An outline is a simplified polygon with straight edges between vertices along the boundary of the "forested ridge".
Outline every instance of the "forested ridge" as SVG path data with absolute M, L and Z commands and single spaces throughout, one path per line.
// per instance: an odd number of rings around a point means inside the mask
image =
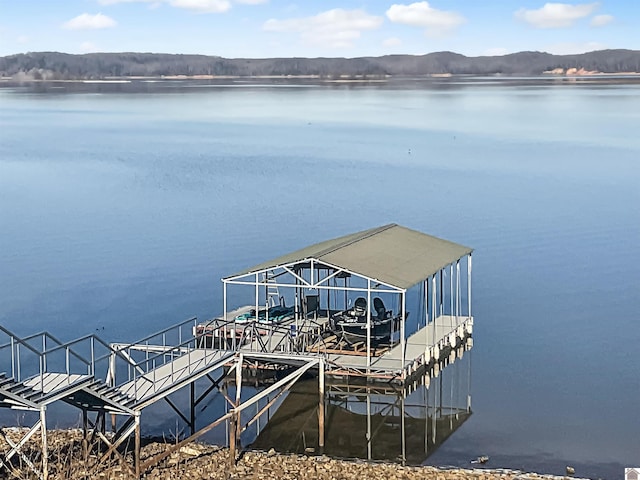
M 470 57 L 450 52 L 438 52 L 419 56 L 409 55 L 389 55 L 377 57 L 343 58 L 297 58 L 231 59 L 214 56 L 178 54 L 134 53 L 105 53 L 69 54 L 54 52 L 33 52 L 0 57 L 0 75 L 6 77 L 19 77 L 33 79 L 101 79 L 113 77 L 147 76 L 154 77 L 179 75 L 194 76 L 201 75 L 224 76 L 278 76 L 282 75 L 331 77 L 352 76 L 380 77 L 385 76 L 418 76 L 446 74 L 505 75 L 539 75 L 546 72 L 575 69 L 585 72 L 603 72 L 607 73 L 640 72 L 640 51 L 628 50 L 603 50 L 577 55 L 556 55 L 540 52 L 522 52 L 501 56 Z

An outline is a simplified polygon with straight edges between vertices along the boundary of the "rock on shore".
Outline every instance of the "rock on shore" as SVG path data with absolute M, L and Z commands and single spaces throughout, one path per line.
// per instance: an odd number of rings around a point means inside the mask
M 279 454 L 272 450 L 268 452 L 244 452 L 234 466 L 230 465 L 228 449 L 197 443 L 192 443 L 171 454 L 163 461 L 149 470 L 143 478 L 150 480 L 169 480 L 242 479 L 265 480 L 274 478 L 286 480 L 311 479 L 326 480 L 360 480 L 369 479 L 402 480 L 557 480 L 567 478 L 527 473 L 512 470 L 462 469 L 442 469 L 428 466 L 406 467 L 396 464 L 338 460 L 322 456 L 287 455 Z M 48 440 L 49 446 L 50 478 L 57 480 L 84 478 L 111 480 L 129 480 L 135 477 L 120 463 L 114 460 L 109 467 L 87 471 L 87 465 L 95 462 L 95 456 L 90 457 L 87 464 L 81 458 L 81 432 L 76 430 L 49 431 Z M 143 461 L 169 448 L 169 443 L 150 442 L 143 447 L 141 455 Z M 19 470 L 14 471 L 13 478 L 37 478 L 25 466 L 18 466 Z M 39 445 L 31 441 L 28 450 L 37 457 Z M 20 437 L 18 430 L 4 429 L 5 433 L 11 437 Z M 0 451 L 6 451 L 8 445 L 0 439 Z M 7 473 L 0 470 L 0 477 Z

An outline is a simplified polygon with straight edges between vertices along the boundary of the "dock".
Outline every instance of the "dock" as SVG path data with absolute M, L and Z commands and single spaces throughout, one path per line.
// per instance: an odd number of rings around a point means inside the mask
M 22 338 L 0 325 L 0 408 L 38 412 L 40 418 L 17 443 L 0 432 L 10 450 L 0 452 L 0 468 L 11 472 L 15 461 L 25 462 L 40 479 L 48 478 L 46 426 L 48 405 L 61 401 L 80 409 L 87 459 L 95 459 L 86 469 L 94 472 L 107 462 L 118 461 L 137 478 L 176 450 L 220 425 L 227 425 L 230 461 L 236 462 L 243 430 L 261 419 L 301 378 L 316 377 L 318 386 L 317 445 L 321 451 L 325 446 L 326 384 L 394 385 L 396 389 L 410 389 L 420 378 L 424 385 L 437 376 L 442 366 L 472 346 L 471 277 L 472 249 L 397 225 L 390 224 L 318 243 L 223 278 L 222 315 L 206 321 L 191 318 L 131 343 L 109 343 L 94 334 L 64 343 L 47 331 Z M 166 402 L 186 424 L 190 434 L 163 453 L 148 459 L 140 459 L 142 410 L 160 401 Z M 225 398 L 225 414 L 204 426 L 197 423 L 196 406 L 217 393 Z M 247 398 L 241 390 L 247 371 L 277 372 L 271 384 Z M 42 454 L 34 461 L 23 446 L 40 433 Z M 186 411 L 172 400 L 173 393 L 183 390 L 190 392 Z M 122 449 L 132 436 L 134 445 L 132 463 Z M 197 392 L 196 382 L 208 384 Z M 244 302 L 234 306 L 230 304 L 244 298 Z

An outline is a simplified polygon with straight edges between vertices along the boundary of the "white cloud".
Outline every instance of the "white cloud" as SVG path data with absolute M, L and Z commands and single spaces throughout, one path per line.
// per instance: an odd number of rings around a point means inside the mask
M 484 51 L 483 54 L 485 56 L 501 56 L 509 54 L 511 52 L 507 49 L 502 47 L 498 47 L 494 48 L 490 48 Z
M 240 4 L 255 5 L 268 3 L 269 0 L 234 0 L 236 4 L 237 3 Z
M 387 10 L 386 15 L 390 22 L 425 28 L 427 33 L 431 35 L 439 35 L 447 32 L 457 27 L 466 21 L 465 18 L 456 12 L 440 10 L 433 8 L 427 1 L 423 1 L 407 5 L 403 4 L 394 4 Z
M 63 28 L 71 30 L 100 29 L 115 27 L 117 24 L 115 20 L 101 13 L 93 15 L 87 13 L 83 13 L 63 24 Z
M 585 53 L 599 50 L 603 50 L 607 48 L 607 45 L 597 42 L 587 42 L 581 43 L 565 42 L 556 44 L 548 45 L 544 50 L 550 53 L 558 55 L 569 55 Z
M 182 8 L 200 13 L 222 13 L 228 11 L 231 7 L 229 0 L 169 0 L 170 5 L 178 8 Z
M 386 38 L 383 42 L 383 46 L 386 47 L 396 47 L 402 45 L 402 41 L 398 38 L 394 37 Z
M 20 44 L 24 44 L 29 42 L 30 38 L 28 36 L 24 35 L 21 35 L 16 38 L 16 42 Z
M 598 3 L 579 4 L 575 5 L 560 3 L 547 3 L 538 10 L 529 10 L 522 8 L 515 13 L 515 17 L 537 28 L 545 29 L 546 28 L 557 28 L 570 27 L 579 19 L 589 16 L 599 7 Z
M 600 27 L 608 24 L 614 21 L 614 17 L 611 15 L 605 14 L 601 14 L 603 15 L 597 15 L 592 18 L 590 25 L 594 27 Z
M 314 16 L 280 20 L 274 19 L 267 20 L 263 25 L 263 30 L 274 32 L 292 32 L 299 33 L 303 42 L 308 44 L 329 46 L 335 48 L 352 47 L 354 41 L 361 37 L 361 31 L 378 29 L 383 21 L 382 17 L 370 15 L 362 10 L 346 10 L 338 8 L 320 13 Z

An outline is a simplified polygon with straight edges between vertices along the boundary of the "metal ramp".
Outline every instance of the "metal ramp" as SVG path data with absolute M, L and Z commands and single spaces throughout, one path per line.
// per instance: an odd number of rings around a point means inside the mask
M 218 425 L 229 422 L 230 461 L 235 461 L 241 432 L 267 412 L 280 396 L 289 390 L 294 383 L 311 369 L 318 369 L 321 373 L 319 377 L 322 391 L 324 383 L 324 361 L 318 357 L 284 353 L 274 356 L 268 352 L 248 352 L 230 348 L 225 344 L 204 341 L 208 331 L 200 329 L 195 317 L 130 344 L 112 344 L 113 352 L 129 360 L 129 367 L 126 382 L 118 382 L 112 370 L 112 383 L 119 392 L 134 400 L 131 406 L 135 413 L 119 430 L 117 435 L 111 439 L 113 447 L 105 454 L 116 453 L 115 448 L 135 432 L 134 474 L 138 476 L 186 444 L 195 440 Z M 141 410 L 160 400 L 166 401 L 190 428 L 190 435 L 143 462 L 140 458 L 139 417 Z M 269 361 L 288 366 L 290 372 L 271 386 L 243 401 L 241 397 L 242 373 L 245 362 L 258 362 Z M 202 428 L 195 428 L 195 408 L 205 397 L 216 389 L 220 391 L 227 404 L 228 412 Z M 170 394 L 187 386 L 190 387 L 190 414 L 183 414 L 169 398 Z M 272 394 L 276 395 L 251 418 L 243 423 L 241 414 Z M 199 379 L 208 379 L 211 383 L 200 396 L 195 395 L 195 381 Z M 235 399 L 228 395 L 225 383 L 227 379 L 235 385 Z M 212 373 L 223 368 L 227 366 L 217 378 L 212 378 Z M 319 422 L 324 423 L 323 409 L 319 413 Z
M 139 376 L 133 380 L 119 386 L 115 389 L 123 395 L 132 399 L 136 408 L 140 409 L 177 390 L 191 383 L 211 371 L 216 370 L 228 363 L 235 356 L 235 352 L 218 350 L 195 349 L 174 358 L 170 361 Z

